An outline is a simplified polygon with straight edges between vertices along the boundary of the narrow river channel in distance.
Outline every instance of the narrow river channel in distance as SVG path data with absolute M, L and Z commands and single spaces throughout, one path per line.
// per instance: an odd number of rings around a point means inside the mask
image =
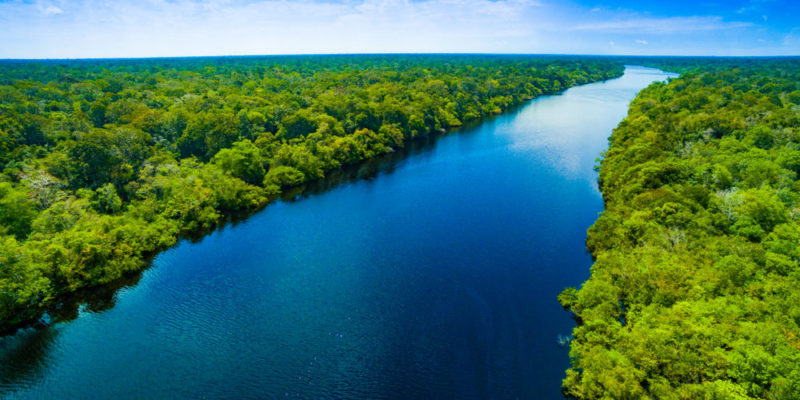
M 555 299 L 564 286 L 577 286 L 588 278 L 591 259 L 585 249 L 586 231 L 603 207 L 593 167 L 614 127 L 625 117 L 630 100 L 649 83 L 675 76 L 655 69 L 628 66 L 622 78 L 572 88 L 560 95 L 537 98 L 512 112 L 372 162 L 310 188 L 296 199 L 280 201 L 235 224 L 229 224 L 194 242 L 186 240 L 157 256 L 135 285 L 123 287 L 111 299 L 113 307 L 83 307 L 76 319 L 0 338 L 0 397 L 16 399 L 263 398 L 282 399 L 561 399 L 560 384 L 569 365 L 568 347 L 559 347 L 558 335 L 569 335 L 575 323 Z

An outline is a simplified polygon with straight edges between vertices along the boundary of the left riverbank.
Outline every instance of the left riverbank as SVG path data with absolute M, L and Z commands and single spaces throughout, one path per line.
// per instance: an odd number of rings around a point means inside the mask
M 278 197 L 282 190 L 324 177 L 327 172 L 383 154 L 406 143 L 505 111 L 539 95 L 558 92 L 572 86 L 621 76 L 624 67 L 614 62 L 595 58 L 511 56 L 324 56 L 208 59 L 66 61 L 62 63 L 3 63 L 4 79 L 7 145 L 3 160 L 5 182 L 0 183 L 0 202 L 4 207 L 0 254 L 5 264 L 0 281 L 0 331 L 8 332 L 37 321 L 69 294 L 90 287 L 108 285 L 147 266 L 151 256 L 175 243 L 178 238 L 208 231 L 230 214 L 257 210 Z

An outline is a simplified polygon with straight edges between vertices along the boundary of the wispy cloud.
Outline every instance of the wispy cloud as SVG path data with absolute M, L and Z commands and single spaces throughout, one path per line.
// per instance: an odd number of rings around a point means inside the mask
M 645 40 L 638 39 L 634 41 L 636 42 L 635 43 L 642 45 L 646 45 L 649 43 Z
M 35 7 L 41 14 L 46 16 L 62 14 L 63 10 L 59 7 L 48 2 L 42 2 L 40 1 L 35 3 Z
M 54 6 L 50 5 L 50 6 L 45 7 L 41 10 L 43 14 L 48 15 L 61 14 L 64 12 L 58 7 Z
M 800 46 L 800 27 L 796 27 L 791 30 L 789 34 L 785 35 L 783 39 L 783 44 L 791 46 Z
M 717 16 L 703 17 L 697 16 L 689 17 L 667 17 L 663 18 L 641 17 L 633 17 L 608 21 L 602 21 L 578 24 L 570 29 L 580 31 L 612 32 L 621 33 L 634 32 L 660 34 L 689 33 L 701 31 L 708 31 L 737 29 L 753 27 L 753 23 L 733 21 L 729 22 Z
M 736 13 L 743 14 L 751 12 L 755 12 L 760 13 L 764 10 L 765 6 L 771 3 L 775 3 L 777 0 L 751 0 L 737 10 L 736 9 Z

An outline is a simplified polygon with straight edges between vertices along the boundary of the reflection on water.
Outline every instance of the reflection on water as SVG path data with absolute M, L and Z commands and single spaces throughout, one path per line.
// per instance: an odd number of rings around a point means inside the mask
M 617 79 L 582 87 L 578 90 L 567 91 L 561 96 L 549 97 L 538 100 L 536 107 L 529 107 L 521 111 L 508 130 L 514 137 L 516 150 L 539 156 L 544 155 L 552 168 L 559 170 L 568 178 L 584 178 L 595 181 L 594 174 L 589 173 L 599 155 L 598 149 L 606 148 L 607 135 L 586 135 L 587 126 L 601 126 L 605 128 L 621 114 L 625 115 L 630 99 L 630 93 L 635 92 L 656 80 L 662 80 L 666 77 L 677 77 L 677 74 L 666 74 L 660 71 L 645 68 L 629 67 L 625 79 Z
M 336 173 L 328 179 L 287 194 L 284 200 L 195 240 L 186 240 L 155 258 L 151 268 L 114 286 L 82 293 L 53 314 L 58 323 L 0 339 L 0 393 L 13 398 L 539 398 L 560 398 L 560 382 L 568 365 L 566 342 L 574 323 L 554 299 L 562 288 L 585 281 L 591 261 L 584 249 L 585 232 L 602 207 L 592 166 L 613 127 L 625 116 L 627 104 L 641 87 L 668 75 L 653 70 L 629 68 L 622 79 L 570 89 L 562 95 L 537 99 L 514 112 L 426 143 L 416 143 L 403 150 Z
M 57 330 L 52 328 L 29 328 L 20 331 L 15 335 L 0 340 L 0 379 L 0 394 L 4 393 L 6 389 L 27 386 L 28 382 L 35 381 L 39 374 L 42 366 L 46 361 L 47 354 L 51 345 L 57 338 Z

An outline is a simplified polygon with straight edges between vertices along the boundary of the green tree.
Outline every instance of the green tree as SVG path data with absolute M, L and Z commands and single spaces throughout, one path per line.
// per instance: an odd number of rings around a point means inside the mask
M 226 172 L 250 184 L 258 184 L 262 182 L 265 174 L 264 161 L 261 155 L 260 149 L 253 144 L 250 140 L 245 140 L 233 143 L 232 149 L 222 149 L 217 153 L 212 161 Z

